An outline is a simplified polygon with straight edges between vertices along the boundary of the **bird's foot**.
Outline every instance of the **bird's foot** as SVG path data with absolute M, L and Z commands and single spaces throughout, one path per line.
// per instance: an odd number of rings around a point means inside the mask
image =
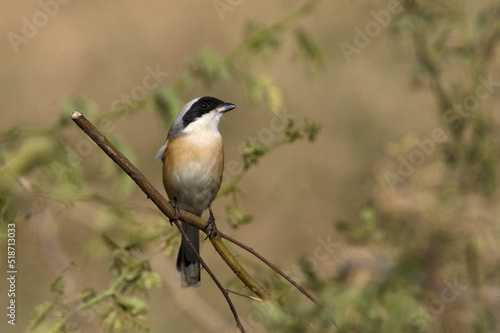
M 172 227 L 172 225 L 173 221 L 177 221 L 179 216 L 180 208 L 180 206 L 176 204 L 175 200 L 170 200 L 169 202 L 172 206 L 174 209 L 174 214 L 175 214 L 174 218 L 169 218 L 169 221 Z
M 205 240 L 211 236 L 212 234 L 214 237 L 217 236 L 218 232 L 216 225 L 214 216 L 210 205 L 208 206 L 210 215 L 205 226 L 205 231 L 208 227 L 209 228 Z
M 212 234 L 215 236 L 217 236 L 218 231 L 215 222 L 215 220 L 212 215 L 212 217 L 210 217 L 205 225 L 205 229 L 209 228 L 205 239 L 209 238 Z

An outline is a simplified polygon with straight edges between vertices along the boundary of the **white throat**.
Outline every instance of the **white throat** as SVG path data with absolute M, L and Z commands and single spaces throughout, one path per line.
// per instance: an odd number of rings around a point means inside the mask
M 212 111 L 208 113 L 197 119 L 188 125 L 183 131 L 184 134 L 195 134 L 201 138 L 205 137 L 216 136 L 220 136 L 218 128 L 219 123 L 223 116 L 223 114 L 216 111 Z

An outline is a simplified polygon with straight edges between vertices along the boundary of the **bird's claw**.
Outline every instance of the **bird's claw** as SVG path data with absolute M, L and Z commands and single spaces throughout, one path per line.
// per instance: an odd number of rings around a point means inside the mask
M 205 240 L 211 236 L 213 233 L 213 236 L 217 236 L 218 232 L 213 215 L 211 215 L 205 225 L 205 229 L 209 228 Z
M 173 218 L 169 218 L 169 221 L 171 225 L 171 227 L 173 222 L 178 220 L 180 210 L 180 206 L 176 204 L 175 200 L 170 200 L 169 202 L 172 206 L 174 209 L 175 217 Z

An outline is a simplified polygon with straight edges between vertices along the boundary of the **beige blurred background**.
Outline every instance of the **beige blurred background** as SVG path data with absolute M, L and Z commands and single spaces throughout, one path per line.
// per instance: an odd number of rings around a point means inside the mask
M 287 113 L 294 115 L 299 122 L 306 117 L 323 125 L 316 143 L 301 142 L 281 148 L 261 160 L 241 182 L 245 209 L 254 216 L 253 222 L 232 231 L 224 221 L 226 198 L 214 203 L 214 212 L 219 221 L 219 227 L 257 250 L 285 270 L 293 268 L 300 256 L 312 256 L 320 238 L 335 237 L 333 222 L 340 220 L 355 221 L 366 199 L 365 181 L 384 151 L 387 142 L 411 133 L 427 138 L 437 125 L 432 97 L 425 91 L 414 91 L 409 84 L 413 66 L 413 53 L 405 48 L 408 42 L 390 37 L 384 29 L 348 64 L 338 45 L 343 41 L 353 45 L 354 27 L 362 27 L 371 19 L 370 10 L 386 9 L 386 1 L 343 0 L 322 2 L 313 12 L 295 25 L 308 29 L 323 51 L 325 67 L 313 76 L 302 63 L 293 59 L 291 43 L 286 38 L 277 56 L 267 61 L 258 61 L 252 70 L 269 75 L 282 90 Z M 221 19 L 211 1 L 160 1 L 142 2 L 126 0 L 121 2 L 73 1 L 59 5 L 58 13 L 16 52 L 7 36 L 10 31 L 20 35 L 24 17 L 30 18 L 42 8 L 36 1 L 2 1 L 0 72 L 1 116 L 0 131 L 16 125 L 49 125 L 58 119 L 62 105 L 69 96 L 85 96 L 95 101 L 102 113 L 109 110 L 113 101 L 142 83 L 148 67 L 168 72 L 163 84 L 174 83 L 183 72 L 187 61 L 206 45 L 225 56 L 242 41 L 245 24 L 252 20 L 270 26 L 302 5 L 303 1 L 239 1 Z M 101 262 L 86 250 L 93 247 L 86 241 L 103 228 L 91 214 L 88 219 L 80 218 L 90 213 L 86 204 L 60 208 L 80 217 L 53 226 L 50 215 L 31 220 L 28 227 L 18 227 L 18 325 L 14 331 L 24 331 L 34 305 L 53 298 L 49 290 L 50 283 L 73 261 L 77 267 L 72 273 L 77 281 L 100 290 L 106 287 L 109 280 L 107 258 L 103 256 Z M 155 289 L 148 299 L 152 332 L 211 332 L 234 331 L 233 320 L 225 302 L 205 273 L 202 278 L 202 288 L 182 290 L 174 280 L 175 258 L 159 255 L 152 260 L 153 270 L 161 274 L 164 287 Z M 268 127 L 272 115 L 263 104 L 249 106 L 243 86 L 229 79 L 208 90 L 196 84 L 182 95 L 184 102 L 201 95 L 212 95 L 238 105 L 219 126 L 225 141 L 226 162 L 240 159 L 237 147 L 249 137 L 258 135 L 261 129 Z M 114 133 L 119 134 L 137 156 L 137 165 L 162 193 L 160 163 L 153 158 L 166 137 L 166 129 L 151 112 L 146 111 L 117 121 Z M 205 243 L 201 250 L 207 261 L 224 279 L 231 276 L 212 248 Z M 76 140 L 84 136 L 75 125 L 65 133 Z M 133 198 L 141 205 L 147 205 L 145 196 L 136 190 Z M 235 298 L 236 306 L 244 309 L 248 300 Z M 188 313 L 194 310 L 201 314 L 197 321 Z M 86 327 L 87 331 L 100 332 L 100 327 Z M 103 153 L 95 148 L 89 159 Z M 7 299 L 2 292 L 0 305 Z

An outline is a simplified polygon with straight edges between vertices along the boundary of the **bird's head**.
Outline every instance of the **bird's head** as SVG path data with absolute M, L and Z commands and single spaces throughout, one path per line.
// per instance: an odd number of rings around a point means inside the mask
M 236 107 L 234 104 L 224 102 L 214 97 L 204 96 L 192 100 L 183 106 L 173 124 L 168 137 L 173 137 L 189 133 L 218 132 L 218 125 L 224 114 Z

